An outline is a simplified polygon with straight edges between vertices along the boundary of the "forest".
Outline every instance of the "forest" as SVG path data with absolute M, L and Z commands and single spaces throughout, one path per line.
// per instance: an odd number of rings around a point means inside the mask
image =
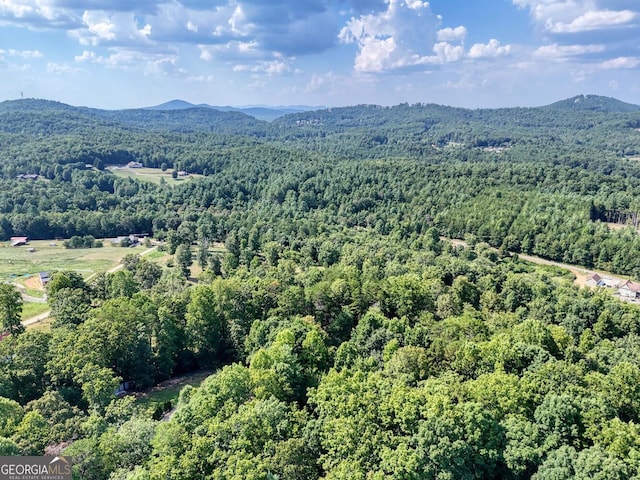
M 121 270 L 86 279 L 74 271 L 54 272 L 46 289 L 53 322 L 49 332 L 22 327 L 19 320 L 21 298 L 9 285 L 0 285 L 0 318 L 8 336 L 0 341 L 0 455 L 72 455 L 74 478 L 95 480 L 190 479 L 640 479 L 640 306 L 616 299 L 607 291 L 576 287 L 568 271 L 526 263 L 519 252 L 640 279 L 640 241 L 636 228 L 640 189 L 640 108 L 605 97 L 580 96 L 543 107 L 470 110 L 427 104 L 387 106 L 364 105 L 291 114 L 266 123 L 242 113 L 208 109 L 103 111 L 32 99 L 0 103 L 0 238 L 68 239 L 70 247 L 101 238 L 146 232 L 174 257 L 166 265 L 128 254 Z M 183 388 L 177 401 L 155 410 L 142 407 L 134 395 L 164 381 L 196 370 L 212 373 L 200 386 Z M 203 176 L 171 187 L 115 175 L 106 167 L 135 161 L 154 168 L 189 171 Z M 209 244 L 224 244 L 224 253 L 209 253 Z M 455 246 L 445 238 L 464 238 L 467 246 Z M 202 273 L 190 275 L 194 262 Z

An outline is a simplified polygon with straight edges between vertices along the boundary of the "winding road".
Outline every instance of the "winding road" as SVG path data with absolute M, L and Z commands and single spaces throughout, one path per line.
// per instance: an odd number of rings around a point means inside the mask
M 536 256 L 518 253 L 508 252 L 512 255 L 516 255 L 521 259 L 535 264 L 553 266 L 570 271 L 576 276 L 574 283 L 580 287 L 586 286 L 586 279 L 596 273 L 597 273 L 601 276 L 609 278 L 615 282 L 620 282 L 626 280 L 625 278 L 619 277 L 608 272 L 592 270 L 580 266 L 568 264 L 551 260 Z M 451 238 L 440 236 L 441 240 L 450 242 L 453 246 L 459 246 L 468 247 L 467 243 L 463 240 L 459 239 L 449 239 Z

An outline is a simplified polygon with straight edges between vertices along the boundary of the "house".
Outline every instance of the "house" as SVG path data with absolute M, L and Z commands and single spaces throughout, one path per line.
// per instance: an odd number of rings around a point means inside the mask
M 631 280 L 627 280 L 623 282 L 618 286 L 618 295 L 622 298 L 636 298 L 640 297 L 640 284 L 631 281 Z
M 621 280 L 599 275 L 598 273 L 595 273 L 589 276 L 588 276 L 584 284 L 589 287 L 601 287 L 608 288 L 612 289 L 619 288 L 622 283 Z
M 182 177 L 190 176 L 188 175 L 190 174 L 186 171 L 182 170 L 177 172 L 177 176 Z
M 44 288 L 50 280 L 49 272 L 39 272 L 39 277 L 42 287 Z
M 595 273 L 587 277 L 585 284 L 589 287 L 602 287 L 606 286 L 606 284 L 604 280 L 599 274 Z
M 128 169 L 129 168 L 143 168 L 143 164 L 139 162 L 133 161 L 132 161 L 127 164 Z
M 11 245 L 12 246 L 14 247 L 26 245 L 28 242 L 28 237 L 19 237 L 15 236 L 17 237 L 10 237 Z
M 16 178 L 18 179 L 29 180 L 36 180 L 40 177 L 39 176 L 38 174 L 18 174 Z
M 119 236 L 111 241 L 114 244 L 123 245 L 123 241 L 126 246 L 134 247 L 138 245 L 149 235 L 145 233 L 143 234 L 132 234 L 125 236 Z

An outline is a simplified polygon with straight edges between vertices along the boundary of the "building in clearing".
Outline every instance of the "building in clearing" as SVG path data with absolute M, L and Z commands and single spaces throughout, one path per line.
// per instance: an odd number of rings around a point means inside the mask
M 129 168 L 143 168 L 143 164 L 139 162 L 133 161 L 132 161 L 127 164 L 128 169 Z
M 39 272 L 39 277 L 41 284 L 43 288 L 46 286 L 50 279 L 49 272 Z
M 618 286 L 618 295 L 622 298 L 636 298 L 640 297 L 640 284 L 630 280 L 626 280 Z
M 26 245 L 28 242 L 28 237 L 19 237 L 15 236 L 17 237 L 10 237 L 11 245 L 12 246 L 14 247 Z
M 604 280 L 599 274 L 595 273 L 594 274 L 588 277 L 587 278 L 585 284 L 590 287 L 602 287 L 606 286 Z

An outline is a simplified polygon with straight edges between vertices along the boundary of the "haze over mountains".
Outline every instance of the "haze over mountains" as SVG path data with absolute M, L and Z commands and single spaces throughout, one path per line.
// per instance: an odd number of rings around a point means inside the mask
M 162 111 L 169 110 L 178 110 L 194 108 L 209 108 L 221 111 L 235 111 L 244 113 L 260 120 L 270 121 L 287 114 L 321 109 L 325 107 L 317 107 L 299 105 L 291 106 L 267 106 L 261 105 L 241 107 L 227 106 L 213 106 L 205 103 L 197 104 L 193 104 L 183 100 L 175 99 L 155 106 L 146 107 L 147 110 L 158 110 Z
M 290 114 L 302 114 L 303 117 L 311 112 L 321 111 L 332 112 L 349 110 L 362 107 L 379 107 L 373 104 L 335 107 L 299 105 L 277 106 L 258 105 L 248 106 L 215 106 L 204 103 L 194 104 L 184 100 L 176 99 L 154 106 L 120 110 L 107 110 L 74 106 L 51 100 L 28 99 L 0 101 L 0 115 L 9 111 L 15 112 L 63 110 L 68 113 L 86 114 L 96 117 L 119 119 L 124 115 L 130 119 L 136 118 L 143 120 L 151 118 L 162 118 L 161 112 L 182 112 L 177 116 L 195 117 L 209 117 L 205 112 L 193 113 L 199 110 L 206 110 L 247 115 L 255 119 L 270 122 Z M 537 107 L 510 107 L 490 109 L 471 109 L 435 104 L 415 104 L 420 107 L 433 109 L 442 113 L 481 112 L 529 112 L 556 111 L 560 110 L 611 113 L 628 113 L 640 111 L 640 106 L 624 102 L 614 98 L 596 95 L 587 95 L 583 94 L 557 101 L 551 104 Z M 230 116 L 226 120 L 241 118 Z M 391 110 L 397 106 L 383 107 Z

